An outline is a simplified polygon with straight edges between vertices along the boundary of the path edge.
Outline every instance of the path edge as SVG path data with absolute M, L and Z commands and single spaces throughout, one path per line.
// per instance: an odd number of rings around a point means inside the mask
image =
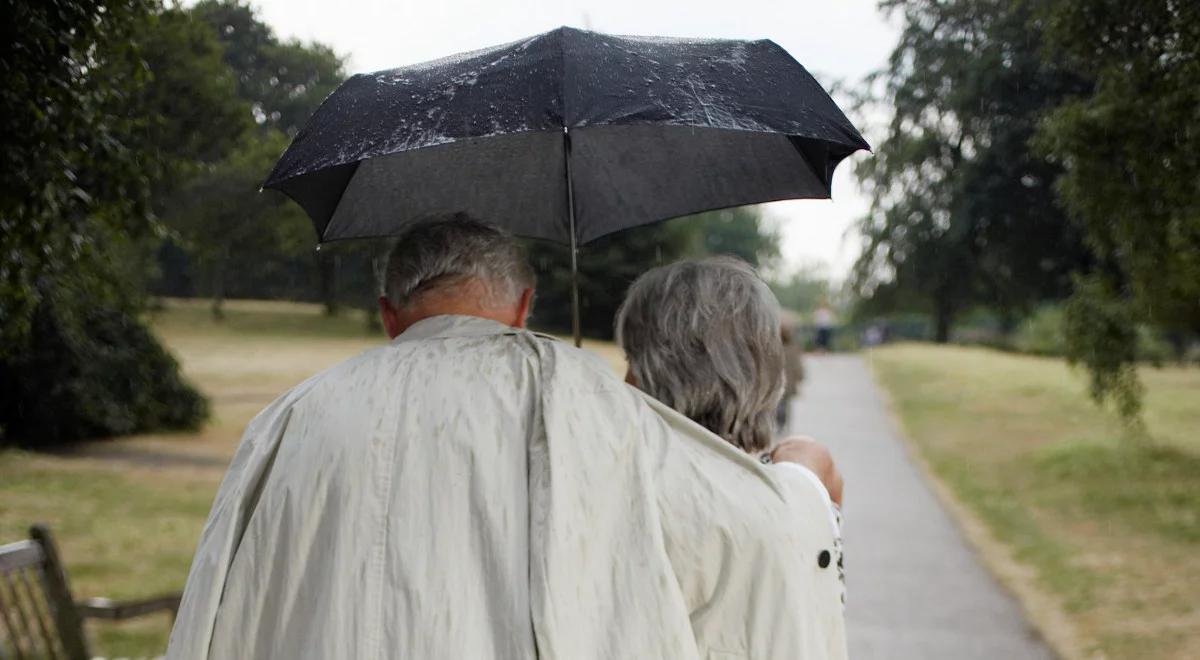
M 1095 660 L 1104 656 L 1087 653 L 1077 628 L 1067 615 L 1058 598 L 1037 586 L 1037 577 L 1034 569 L 1017 561 L 1008 546 L 998 539 L 984 521 L 973 511 L 958 500 L 953 491 L 936 473 L 917 444 L 911 438 L 907 428 L 898 412 L 891 394 L 880 382 L 871 354 L 868 350 L 864 356 L 871 377 L 882 399 L 886 413 L 905 452 L 988 571 L 1007 592 L 1015 598 L 1027 624 L 1051 649 L 1061 660 Z

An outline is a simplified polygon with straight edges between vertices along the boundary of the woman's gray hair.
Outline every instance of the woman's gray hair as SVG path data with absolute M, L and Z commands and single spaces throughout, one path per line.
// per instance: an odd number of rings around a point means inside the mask
M 474 277 L 486 287 L 489 300 L 479 301 L 486 307 L 503 306 L 517 301 L 524 290 L 535 286 L 536 278 L 521 247 L 513 237 L 496 227 L 460 213 L 428 219 L 411 226 L 400 235 L 389 256 L 384 276 L 384 294 L 393 306 L 400 308 L 408 306 L 421 294 L 434 289 L 456 285 Z
M 684 261 L 650 270 L 633 283 L 617 314 L 616 339 L 624 350 L 637 387 L 747 452 L 763 451 L 773 443 L 775 410 L 784 389 L 783 352 L 780 334 L 781 321 L 778 303 L 770 289 L 751 266 L 734 258 L 717 257 L 694 261 Z

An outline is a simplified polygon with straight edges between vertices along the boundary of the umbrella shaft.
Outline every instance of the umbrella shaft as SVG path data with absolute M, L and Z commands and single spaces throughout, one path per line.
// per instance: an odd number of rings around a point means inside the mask
M 571 263 L 571 288 L 572 324 L 575 347 L 581 347 L 581 321 L 577 258 L 578 253 L 573 186 L 571 171 L 571 141 L 568 127 L 564 127 L 563 131 L 568 214 L 570 241 Z
M 572 272 L 571 276 L 572 296 L 572 320 L 574 340 L 576 346 L 581 347 L 581 327 L 580 304 L 577 258 L 577 249 L 575 245 L 575 239 L 572 235 L 571 258 L 571 264 Z

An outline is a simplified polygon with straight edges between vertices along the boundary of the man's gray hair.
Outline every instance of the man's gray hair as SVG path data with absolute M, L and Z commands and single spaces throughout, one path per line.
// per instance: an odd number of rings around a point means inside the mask
M 634 282 L 619 310 L 616 323 L 617 340 L 625 352 L 637 387 L 747 452 L 763 451 L 773 443 L 775 410 L 784 389 L 783 351 L 780 334 L 781 322 L 778 303 L 768 286 L 750 265 L 731 257 L 719 257 L 686 261 L 652 269 Z
M 493 225 L 479 221 L 461 213 L 428 219 L 411 226 L 400 235 L 390 254 L 384 275 L 384 294 L 392 305 L 398 308 L 408 307 L 420 295 L 431 290 L 460 284 L 471 279 L 478 279 L 486 288 L 489 300 L 478 301 L 486 307 L 502 306 L 516 302 L 524 290 L 535 286 L 536 278 L 521 247 L 513 237 Z

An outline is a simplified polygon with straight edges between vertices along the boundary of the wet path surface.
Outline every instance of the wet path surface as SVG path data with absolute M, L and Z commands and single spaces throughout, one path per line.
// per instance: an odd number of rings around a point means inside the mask
M 791 431 L 814 436 L 829 445 L 846 480 L 844 531 L 848 595 L 847 613 L 851 659 L 956 660 L 978 659 L 997 660 L 1049 659 L 1055 657 L 1027 624 L 1015 600 L 987 573 L 910 458 L 863 358 L 851 355 L 809 356 L 806 361 L 807 378 L 799 401 L 793 403 Z

